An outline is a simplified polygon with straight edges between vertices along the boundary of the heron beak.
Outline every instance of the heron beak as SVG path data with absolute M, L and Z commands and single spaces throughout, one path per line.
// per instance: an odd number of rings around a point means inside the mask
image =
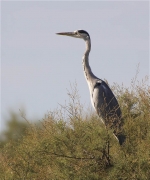
M 63 32 L 59 33 L 55 33 L 58 35 L 62 35 L 74 37 L 75 35 L 75 33 L 73 32 Z

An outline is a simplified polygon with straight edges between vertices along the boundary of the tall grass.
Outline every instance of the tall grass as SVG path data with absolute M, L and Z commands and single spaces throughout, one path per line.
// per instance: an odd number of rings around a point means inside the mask
M 148 85 L 148 79 L 145 78 L 142 82 L 136 83 L 133 80 L 130 88 L 125 88 L 116 84 L 112 88 L 116 95 L 120 105 L 123 114 L 124 124 L 124 130 L 127 137 L 125 144 L 123 146 L 119 146 L 118 142 L 113 135 L 112 131 L 105 128 L 96 114 L 88 110 L 86 112 L 80 102 L 80 100 L 76 86 L 73 86 L 68 94 L 70 99 L 67 104 L 54 111 L 48 113 L 46 117 L 41 121 L 41 125 L 30 124 L 22 138 L 9 141 L 1 149 L 0 179 L 12 179 L 17 180 L 24 179 L 47 180 L 51 179 L 82 180 L 86 179 L 93 180 L 142 180 L 150 180 L 150 88 Z

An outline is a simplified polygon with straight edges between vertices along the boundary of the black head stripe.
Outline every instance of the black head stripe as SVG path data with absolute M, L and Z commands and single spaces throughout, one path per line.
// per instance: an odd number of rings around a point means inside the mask
M 83 33 L 88 35 L 90 37 L 88 33 L 86 31 L 82 30 L 78 30 L 79 33 Z

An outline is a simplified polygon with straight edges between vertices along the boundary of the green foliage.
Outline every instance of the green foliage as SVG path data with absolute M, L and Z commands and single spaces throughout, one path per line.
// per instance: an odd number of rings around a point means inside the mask
M 22 139 L 26 132 L 26 128 L 27 129 L 29 125 L 26 121 L 22 121 L 22 119 L 17 113 L 11 112 L 10 113 L 10 119 L 7 120 L 7 129 L 1 134 L 0 139 L 0 147 L 3 147 L 7 142 L 12 141 L 14 143 L 21 139 Z
M 76 87 L 72 87 L 72 92 L 68 93 L 70 100 L 68 104 L 55 111 L 49 113 L 41 123 L 40 127 L 32 123 L 26 130 L 22 138 L 15 141 L 9 141 L 1 148 L 0 157 L 1 155 L 0 175 L 0 179 L 18 179 L 47 180 L 51 179 L 58 180 L 62 179 L 85 180 L 130 180 L 150 180 L 150 98 L 150 88 L 145 83 L 134 86 L 130 89 L 117 86 L 112 87 L 119 101 L 123 113 L 124 125 L 124 130 L 127 137 L 125 144 L 120 147 L 111 130 L 106 129 L 104 125 L 100 122 L 100 118 L 90 111 L 84 112 L 82 105 L 80 103 L 78 93 Z

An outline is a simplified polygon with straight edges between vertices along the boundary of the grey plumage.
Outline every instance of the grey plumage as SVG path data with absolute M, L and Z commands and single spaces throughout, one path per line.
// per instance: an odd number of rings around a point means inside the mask
M 91 40 L 89 35 L 86 31 L 82 30 L 78 30 L 73 32 L 69 32 L 57 33 L 59 35 L 64 35 L 82 39 L 85 41 L 86 45 L 86 50 L 84 54 L 82 59 L 83 69 L 86 80 L 89 87 L 91 102 L 98 115 L 102 118 L 103 123 L 105 124 L 107 128 L 109 128 L 113 129 L 114 134 L 117 138 L 121 146 L 125 140 L 125 136 L 122 131 L 123 121 L 122 122 L 121 111 L 118 102 L 113 93 L 109 87 L 105 82 L 94 75 L 89 65 L 89 59 L 88 59 L 91 48 Z

